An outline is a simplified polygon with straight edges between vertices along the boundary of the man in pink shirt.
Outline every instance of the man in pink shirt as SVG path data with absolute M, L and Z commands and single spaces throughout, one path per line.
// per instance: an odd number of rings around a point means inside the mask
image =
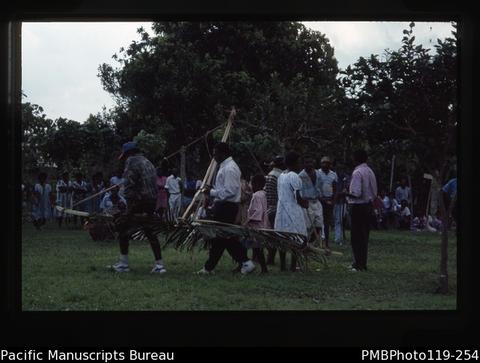
M 367 158 L 367 154 L 365 150 L 358 150 L 354 152 L 354 161 L 356 166 L 353 172 L 348 192 L 344 191 L 344 193 L 347 197 L 348 202 L 351 206 L 351 243 L 354 260 L 350 270 L 354 272 L 367 270 L 367 263 L 368 245 L 371 216 L 373 212 L 372 203 L 377 194 L 377 184 L 375 175 L 370 167 L 366 164 Z

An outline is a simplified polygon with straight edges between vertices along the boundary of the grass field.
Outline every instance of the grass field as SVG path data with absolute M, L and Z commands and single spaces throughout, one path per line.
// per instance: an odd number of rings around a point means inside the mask
M 36 231 L 30 224 L 25 224 L 23 229 L 22 252 L 22 310 L 60 310 L 81 311 L 104 310 L 126 311 L 137 310 L 416 310 L 456 310 L 456 240 L 454 236 L 450 237 L 449 258 L 450 293 L 446 295 L 433 294 L 437 286 L 440 245 L 440 236 L 425 232 L 373 231 L 370 239 L 368 272 L 350 273 L 345 268 L 351 261 L 350 245 L 333 248 L 344 253 L 341 257 L 330 257 L 327 266 L 310 264 L 310 270 L 305 273 L 280 272 L 278 266 L 272 266 L 268 275 L 260 275 L 256 272 L 248 276 L 232 275 L 231 269 L 235 266 L 226 252 L 213 276 L 197 276 L 192 273 L 200 269 L 206 257 L 205 252 L 197 252 L 193 255 L 168 248 L 163 252 L 168 272 L 162 276 L 149 274 L 153 261 L 148 243 L 133 241 L 130 250 L 130 273 L 118 274 L 108 270 L 104 267 L 116 261 L 119 253 L 115 242 L 95 242 L 82 230 L 58 229 L 53 224 L 45 227 L 42 231 Z

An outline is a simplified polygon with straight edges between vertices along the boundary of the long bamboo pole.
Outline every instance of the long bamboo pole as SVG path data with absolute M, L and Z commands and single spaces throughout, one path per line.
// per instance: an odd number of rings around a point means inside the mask
M 214 174 L 215 169 L 218 163 L 212 158 L 211 162 L 202 181 L 201 187 L 197 191 L 194 196 L 191 202 L 185 211 L 181 218 L 185 220 L 192 212 L 193 208 L 198 202 L 199 206 L 204 200 L 203 191 L 206 185 L 210 185 Z M 233 123 L 233 120 L 236 114 L 235 108 L 232 108 L 227 123 L 224 133 L 221 140 L 222 142 L 226 142 L 230 134 Z
M 100 195 L 120 186 L 122 184 L 116 184 L 95 194 L 88 197 L 73 204 L 72 207 L 72 208 L 80 204 L 90 200 Z
M 395 162 L 395 155 L 393 155 L 391 163 L 391 167 L 390 180 L 390 186 L 389 190 L 390 192 L 392 191 L 393 183 L 394 166 Z

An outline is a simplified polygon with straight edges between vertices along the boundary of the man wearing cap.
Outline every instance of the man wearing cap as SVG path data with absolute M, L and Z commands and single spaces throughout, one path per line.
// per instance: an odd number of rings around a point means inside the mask
M 321 201 L 323 210 L 325 243 L 327 248 L 329 248 L 329 230 L 332 223 L 334 201 L 334 197 L 336 193 L 336 184 L 338 180 L 337 174 L 331 170 L 331 161 L 328 156 L 324 156 L 321 160 L 321 169 L 318 170 L 318 174 L 322 186 L 321 191 Z
M 153 273 L 165 273 L 166 270 L 163 264 L 160 245 L 157 238 L 147 226 L 142 225 L 142 222 L 135 221 L 135 214 L 142 214 L 153 215 L 156 205 L 157 192 L 156 179 L 156 170 L 152 163 L 141 154 L 135 142 L 126 142 L 122 148 L 122 153 L 118 158 L 125 161 L 125 166 L 123 175 L 124 181 L 124 191 L 127 204 L 127 208 L 124 214 L 118 219 L 117 229 L 119 233 L 120 259 L 116 264 L 110 267 L 118 272 L 129 272 L 128 256 L 129 242 L 130 236 L 128 231 L 133 227 L 140 225 L 149 241 L 155 258 L 154 268 L 150 271 Z
M 274 226 L 275 219 L 278 200 L 277 181 L 284 168 L 284 160 L 282 156 L 276 156 L 270 164 L 271 170 L 266 177 L 266 183 L 264 188 L 266 193 L 267 201 L 267 215 L 269 219 L 271 226 Z M 276 249 L 272 248 L 268 249 L 267 265 L 273 265 L 275 259 Z

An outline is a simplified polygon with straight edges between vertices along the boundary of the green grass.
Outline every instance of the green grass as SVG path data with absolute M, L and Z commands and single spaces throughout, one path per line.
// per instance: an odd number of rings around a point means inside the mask
M 268 275 L 253 274 L 246 276 L 232 275 L 230 271 L 235 266 L 226 252 L 212 276 L 197 276 L 192 273 L 201 268 L 206 258 L 204 251 L 194 253 L 178 252 L 170 248 L 162 251 L 168 272 L 164 275 L 150 275 L 153 257 L 148 243 L 133 241 L 130 248 L 130 273 L 115 274 L 104 267 L 117 261 L 118 249 L 116 242 L 93 242 L 84 230 L 59 229 L 52 224 L 40 231 L 26 224 L 23 229 L 22 254 L 23 261 L 22 278 L 22 310 L 119 311 L 144 310 L 392 310 L 456 310 L 456 238 L 452 235 L 449 242 L 449 261 L 450 293 L 446 295 L 435 294 L 438 278 L 440 243 L 439 235 L 423 232 L 373 231 L 370 238 L 368 272 L 352 273 L 345 269 L 351 261 L 350 245 L 334 248 L 342 252 L 344 256 L 331 256 L 327 266 L 311 263 L 309 272 L 303 273 L 280 272 L 278 266 L 272 266 Z

